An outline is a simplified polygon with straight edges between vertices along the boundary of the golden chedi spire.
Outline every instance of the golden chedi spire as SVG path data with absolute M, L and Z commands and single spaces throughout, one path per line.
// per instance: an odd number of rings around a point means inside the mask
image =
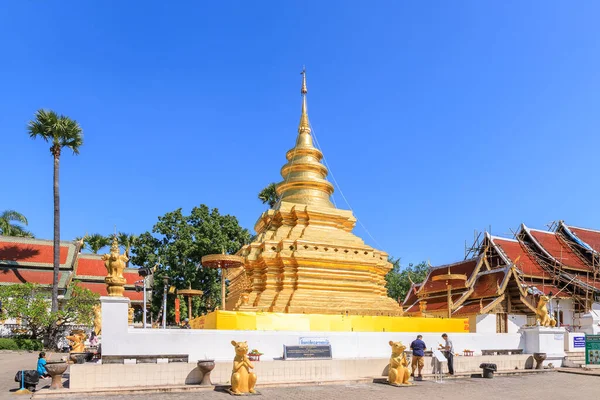
M 295 147 L 286 153 L 287 162 L 280 171 L 284 180 L 277 185 L 277 192 L 281 199 L 277 208 L 264 211 L 255 225 L 256 236 L 253 242 L 242 247 L 236 254 L 244 258 L 244 266 L 236 270 L 231 270 L 226 310 L 248 310 L 275 312 L 371 315 L 400 315 L 402 311 L 397 302 L 387 296 L 385 275 L 392 268 L 386 253 L 366 245 L 362 239 L 352 233 L 356 220 L 351 211 L 335 208 L 329 200 L 334 188 L 326 179 L 328 170 L 321 162 L 323 155 L 314 145 L 308 116 L 306 98 L 307 92 L 305 71 L 303 71 L 301 91 L 302 99 L 302 110 Z
M 323 155 L 321 151 L 314 147 L 307 110 L 307 101 L 306 97 L 307 91 L 305 70 L 303 70 L 301 91 L 302 101 L 302 108 L 296 143 L 295 147 L 286 153 L 287 163 L 281 168 L 282 181 L 277 186 L 277 192 L 282 202 L 329 207 L 334 207 L 329 198 L 334 190 L 333 185 L 325 179 L 327 175 L 327 169 L 321 162 Z

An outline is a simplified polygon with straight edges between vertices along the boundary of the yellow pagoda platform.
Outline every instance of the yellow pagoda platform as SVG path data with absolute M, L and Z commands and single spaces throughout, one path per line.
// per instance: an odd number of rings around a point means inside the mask
M 287 162 L 281 169 L 282 180 L 277 186 L 277 193 L 280 199 L 276 206 L 262 214 L 255 225 L 257 235 L 254 242 L 244 247 L 236 254 L 244 258 L 244 267 L 229 271 L 227 278 L 231 281 L 225 310 L 307 314 L 338 314 L 376 316 L 402 316 L 402 309 L 396 301 L 388 297 L 384 277 L 391 268 L 387 253 L 366 245 L 363 240 L 352 233 L 356 220 L 351 211 L 336 208 L 329 199 L 335 189 L 326 179 L 328 170 L 321 162 L 323 155 L 314 145 L 307 110 L 306 89 L 306 76 L 303 71 L 302 90 L 302 108 L 296 145 L 286 153 Z
M 277 313 L 267 312 L 219 311 L 214 311 L 204 316 L 198 317 L 190 321 L 191 329 L 244 330 L 287 331 L 352 332 L 424 332 L 469 333 L 469 320 L 457 318 L 448 319 L 444 318 L 372 316 L 350 315 L 310 314 Z

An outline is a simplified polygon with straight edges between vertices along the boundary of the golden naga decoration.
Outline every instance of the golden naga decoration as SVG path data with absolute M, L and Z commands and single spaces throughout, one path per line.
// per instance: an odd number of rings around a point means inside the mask
M 306 74 L 303 70 L 301 93 L 302 98 L 301 115 L 295 146 L 286 153 L 287 162 L 281 169 L 282 181 L 275 187 L 280 200 L 274 208 L 263 213 L 255 224 L 256 238 L 254 242 L 243 247 L 236 253 L 244 259 L 243 266 L 229 270 L 230 287 L 225 309 L 271 312 L 369 315 L 401 316 L 403 311 L 396 301 L 387 296 L 385 276 L 392 267 L 386 253 L 366 245 L 363 240 L 352 233 L 356 220 L 351 211 L 336 208 L 330 200 L 334 187 L 326 178 L 328 171 L 326 166 L 322 163 L 323 153 L 314 146 L 307 109 L 307 99 Z
M 232 340 L 231 343 L 235 348 L 235 352 L 236 354 L 233 363 L 233 368 L 231 378 L 231 392 L 238 395 L 246 393 L 257 393 L 254 389 L 257 379 L 257 375 L 249 370 L 254 368 L 248 357 L 248 347 L 247 342 L 237 342 Z
M 100 335 L 101 331 L 102 324 L 102 320 L 101 305 L 97 304 L 98 305 L 95 305 L 93 309 L 94 313 L 94 321 L 93 319 L 94 332 L 96 336 Z
M 389 341 L 389 343 L 392 348 L 392 352 L 389 365 L 388 382 L 393 385 L 413 385 L 409 382 L 410 374 L 407 360 L 404 352 L 407 348 L 400 342 Z
M 112 243 L 110 253 L 102 255 L 107 272 L 106 280 L 108 296 L 117 297 L 122 297 L 125 289 L 126 280 L 123 276 L 123 272 L 129 259 L 126 255 L 120 254 L 117 237 L 115 236 Z
M 548 314 L 547 304 L 550 300 L 549 296 L 541 295 L 536 309 L 537 321 L 539 321 L 540 326 L 547 327 L 556 327 L 556 321 L 553 317 Z
M 133 325 L 134 317 L 134 309 L 133 307 L 129 307 L 128 312 L 128 323 L 129 325 Z
M 85 352 L 85 345 L 84 343 L 87 337 L 87 336 L 81 329 L 76 331 L 72 331 L 71 335 L 64 337 L 70 342 L 71 348 L 71 353 L 81 353 Z

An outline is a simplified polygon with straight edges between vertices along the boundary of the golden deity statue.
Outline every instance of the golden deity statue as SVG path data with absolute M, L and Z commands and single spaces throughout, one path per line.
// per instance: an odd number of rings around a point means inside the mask
M 361 239 L 352 233 L 356 220 L 351 211 L 336 208 L 330 199 L 334 189 L 332 184 L 326 180 L 328 169 L 321 162 L 323 155 L 313 144 L 307 109 L 307 96 L 306 76 L 303 70 L 301 93 L 302 97 L 301 116 L 295 146 L 286 153 L 287 162 L 281 169 L 282 180 L 276 187 L 279 200 L 275 207 L 263 213 L 254 226 L 257 234 L 254 242 L 243 247 L 237 254 L 244 258 L 244 267 L 229 270 L 230 287 L 226 305 L 227 310 L 246 310 L 295 313 L 309 313 L 400 316 L 403 312 L 398 303 L 386 295 L 385 275 L 391 268 L 387 253 L 370 247 Z M 250 290 L 245 284 L 250 281 Z
M 94 318 L 93 323 L 95 336 L 100 335 L 101 331 L 102 322 L 101 305 L 97 304 L 98 305 L 95 305 L 93 309 L 94 311 Z
M 122 297 L 124 292 L 124 287 L 126 283 L 126 279 L 123 276 L 123 272 L 129 259 L 126 255 L 120 253 L 117 237 L 115 235 L 111 246 L 110 253 L 102 256 L 107 272 L 106 280 L 108 296 Z
M 257 375 L 249 370 L 254 368 L 254 366 L 250 361 L 248 357 L 248 347 L 247 342 L 241 342 L 231 341 L 231 343 L 235 348 L 235 354 L 231 379 L 231 391 L 233 394 L 256 393 L 254 389 L 257 379 Z
M 81 353 L 85 352 L 85 345 L 84 343 L 87 337 L 87 335 L 82 331 L 73 331 L 71 335 L 64 337 L 70 342 L 71 348 L 71 353 Z
M 133 325 L 134 321 L 134 309 L 133 307 L 129 307 L 128 312 L 128 325 Z
M 396 342 L 390 341 L 389 343 L 392 348 L 392 352 L 389 365 L 388 382 L 393 385 L 412 385 L 409 381 L 410 373 L 407 360 L 404 352 L 407 348 L 400 342 Z
M 547 304 L 550 300 L 549 296 L 541 295 L 536 309 L 537 321 L 539 321 L 540 326 L 547 327 L 556 327 L 556 321 L 553 317 L 548 314 Z

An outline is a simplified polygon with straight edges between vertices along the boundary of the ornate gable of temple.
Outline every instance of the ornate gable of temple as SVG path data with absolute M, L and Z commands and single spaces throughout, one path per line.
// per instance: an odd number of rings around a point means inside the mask
M 427 312 L 434 315 L 468 316 L 501 310 L 525 314 L 534 314 L 535 299 L 533 293 L 553 294 L 559 298 L 576 298 L 575 306 L 578 311 L 584 311 L 590 307 L 594 297 L 600 295 L 600 271 L 599 267 L 600 231 L 570 226 L 561 221 L 556 225 L 556 231 L 544 231 L 532 229 L 522 225 L 515 239 L 503 238 L 486 233 L 477 258 L 433 269 L 423 283 L 413 285 L 404 302 L 406 313 L 410 315 L 418 315 L 420 311 L 419 303 L 425 300 Z M 468 278 L 463 286 L 460 282 L 449 282 L 452 286 L 451 292 L 443 296 L 444 282 L 432 280 L 437 271 L 443 271 L 447 269 L 448 273 L 469 273 L 471 266 L 478 260 L 482 260 L 481 267 L 473 270 L 476 279 Z
M 375 249 L 365 244 L 363 240 L 352 233 L 356 220 L 350 211 L 337 209 L 329 199 L 335 188 L 326 179 L 328 170 L 321 162 L 323 155 L 314 145 L 308 118 L 306 76 L 303 71 L 301 94 L 302 98 L 301 116 L 295 146 L 286 153 L 287 162 L 281 169 L 282 181 L 276 186 L 280 200 L 274 208 L 263 213 L 255 224 L 256 238 L 254 242 L 245 246 L 237 253 L 245 258 L 245 267 L 229 272 L 230 286 L 226 306 L 228 310 L 252 310 L 273 312 L 378 315 L 401 315 L 402 311 L 397 302 L 387 296 L 385 285 L 385 275 L 391 268 L 387 253 Z

